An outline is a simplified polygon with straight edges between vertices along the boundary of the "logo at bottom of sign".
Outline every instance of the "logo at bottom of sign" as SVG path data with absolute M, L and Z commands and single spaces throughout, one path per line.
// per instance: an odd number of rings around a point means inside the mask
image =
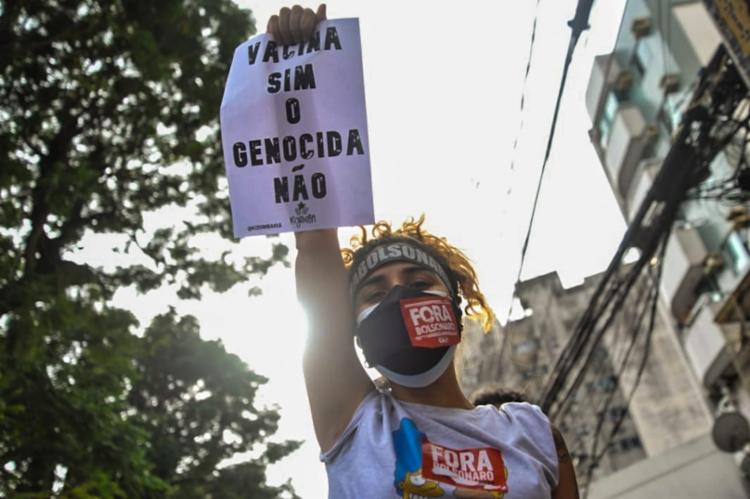
M 290 216 L 289 219 L 291 225 L 298 229 L 302 226 L 312 224 L 316 222 L 316 215 L 310 212 L 309 207 L 303 202 L 299 202 L 295 207 L 294 211 L 294 215 Z

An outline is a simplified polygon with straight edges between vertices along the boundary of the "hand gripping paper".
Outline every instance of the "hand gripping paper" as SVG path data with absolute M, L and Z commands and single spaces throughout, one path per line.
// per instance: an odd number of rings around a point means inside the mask
M 267 33 L 257 36 L 240 45 L 235 51 L 221 106 L 221 127 L 224 156 L 229 188 L 234 234 L 238 237 L 373 223 L 373 207 L 359 27 L 357 18 L 320 22 L 313 40 L 286 47 L 278 46 Z

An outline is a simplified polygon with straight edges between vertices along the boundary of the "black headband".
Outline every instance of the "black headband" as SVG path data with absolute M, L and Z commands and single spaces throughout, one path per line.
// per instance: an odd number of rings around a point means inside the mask
M 368 249 L 362 256 L 357 258 L 358 262 L 350 268 L 350 291 L 353 298 L 360 285 L 367 276 L 385 264 L 397 261 L 411 262 L 431 270 L 437 274 L 450 292 L 451 296 L 455 298 L 455 293 L 451 270 L 447 269 L 419 242 L 415 240 L 391 240 Z

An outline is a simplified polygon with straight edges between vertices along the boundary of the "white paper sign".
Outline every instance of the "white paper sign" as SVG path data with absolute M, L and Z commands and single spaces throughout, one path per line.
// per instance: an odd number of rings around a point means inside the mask
M 314 40 L 286 47 L 279 46 L 266 34 L 257 36 L 239 46 L 235 51 L 221 106 L 221 127 L 224 156 L 229 186 L 234 233 L 238 237 L 373 223 L 373 207 L 359 27 L 357 18 L 320 22 Z

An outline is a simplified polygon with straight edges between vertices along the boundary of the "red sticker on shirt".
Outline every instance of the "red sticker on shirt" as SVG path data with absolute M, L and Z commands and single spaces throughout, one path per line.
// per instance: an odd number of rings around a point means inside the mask
M 438 348 L 456 344 L 460 341 L 458 324 L 453 310 L 451 298 L 439 296 L 430 296 L 428 297 L 407 298 L 400 301 L 403 320 L 407 328 L 412 346 L 427 348 Z
M 487 492 L 487 497 L 501 497 L 508 491 L 507 482 L 507 471 L 500 451 L 494 448 L 454 449 L 441 446 L 424 439 L 422 446 L 423 463 L 422 474 L 424 478 L 454 485 L 457 492 L 470 490 Z M 485 497 L 484 495 L 461 496 L 459 497 Z

